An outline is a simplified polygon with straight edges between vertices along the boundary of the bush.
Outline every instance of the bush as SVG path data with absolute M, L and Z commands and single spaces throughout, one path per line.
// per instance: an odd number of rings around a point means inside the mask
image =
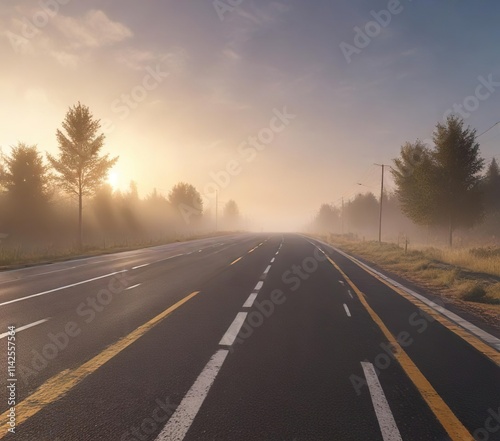
M 465 293 L 462 297 L 462 299 L 466 301 L 479 302 L 484 302 L 486 296 L 486 292 L 485 289 L 481 286 L 477 285 L 474 287 L 469 291 Z

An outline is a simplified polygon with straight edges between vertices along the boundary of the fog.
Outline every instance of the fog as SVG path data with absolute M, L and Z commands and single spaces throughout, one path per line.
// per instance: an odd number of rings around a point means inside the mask
M 432 5 L 433 22 L 428 21 L 430 5 L 409 4 L 363 48 L 346 55 L 346 45 L 356 45 L 354 27 L 362 28 L 370 19 L 371 2 L 336 3 L 320 0 L 310 3 L 248 0 L 220 11 L 212 2 L 112 2 L 51 2 L 52 9 L 43 4 L 21 0 L 0 5 L 2 69 L 0 73 L 0 141 L 2 169 L 0 227 L 4 246 L 42 247 L 48 253 L 75 246 L 78 227 L 78 198 L 60 186 L 46 155 L 58 156 L 61 147 L 57 135 L 69 110 L 79 103 L 87 106 L 105 138 L 99 154 L 118 159 L 95 188 L 83 197 L 83 239 L 86 247 L 96 248 L 155 243 L 223 231 L 308 231 L 329 234 L 352 234 L 359 238 L 378 238 L 381 170 L 373 163 L 393 165 L 403 143 L 431 139 L 434 127 L 453 111 L 480 133 L 497 123 L 500 96 L 488 78 L 498 79 L 500 71 L 488 54 L 496 53 L 498 4 L 482 11 L 468 4 L 453 5 L 457 17 L 467 17 L 443 36 L 441 23 L 450 20 L 450 5 Z M 16 145 L 35 146 L 48 181 L 39 186 L 35 205 L 26 197 L 12 191 L 14 182 L 4 178 Z M 404 235 L 420 241 L 432 241 L 433 228 L 418 227 L 401 213 L 394 192 L 398 189 L 388 167 L 385 179 L 385 196 L 390 201 L 383 215 L 383 238 L 396 242 Z M 499 154 L 500 124 L 478 139 L 485 168 Z M 462 237 L 487 241 L 497 233 L 495 217 L 487 215 L 485 226 L 465 231 Z M 201 201 L 185 200 L 183 209 L 172 200 L 171 191 L 181 182 L 194 188 Z M 460 105 L 487 81 L 486 94 L 472 110 Z M 366 207 L 356 212 L 356 198 L 359 193 L 371 195 Z M 336 213 L 326 221 L 318 213 L 325 203 Z M 226 211 L 235 202 L 238 212 Z M 488 35 L 476 31 L 489 28 Z

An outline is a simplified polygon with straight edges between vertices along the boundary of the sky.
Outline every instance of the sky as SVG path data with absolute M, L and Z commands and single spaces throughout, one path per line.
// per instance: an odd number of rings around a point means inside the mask
M 142 196 L 156 189 L 166 195 L 178 181 L 192 183 L 201 193 L 207 208 L 213 207 L 217 188 L 220 206 L 234 198 L 243 214 L 264 230 L 291 230 L 309 221 L 323 202 L 337 204 L 361 191 L 379 191 L 381 170 L 374 163 L 391 164 L 404 142 L 430 139 L 434 128 L 452 109 L 480 134 L 500 120 L 500 3 L 494 0 L 477 2 L 465 0 L 350 0 L 274 1 L 252 0 L 119 0 L 52 0 L 32 1 L 18 0 L 0 4 L 0 147 L 5 154 L 18 142 L 36 144 L 42 152 L 57 153 L 56 133 L 69 107 L 81 101 L 101 122 L 106 141 L 103 151 L 120 158 L 112 174 L 114 188 L 126 190 L 131 179 L 137 181 Z M 479 138 L 483 158 L 500 157 L 500 124 Z M 387 188 L 394 188 L 388 173 Z

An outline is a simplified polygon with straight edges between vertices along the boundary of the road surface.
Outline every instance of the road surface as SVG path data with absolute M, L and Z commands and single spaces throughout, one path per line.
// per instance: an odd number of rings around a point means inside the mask
M 291 441 L 332 440 L 500 440 L 500 388 L 498 340 L 492 335 L 470 332 L 419 300 L 389 286 L 384 280 L 320 241 L 293 234 L 244 234 L 199 240 L 0 273 L 1 401 L 1 439 L 53 441 L 89 440 L 287 440 Z M 7 370 L 15 355 L 15 370 Z

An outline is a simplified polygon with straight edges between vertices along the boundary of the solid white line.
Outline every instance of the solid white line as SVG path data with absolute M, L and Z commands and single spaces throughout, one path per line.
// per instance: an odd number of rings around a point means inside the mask
M 135 288 L 141 285 L 140 283 L 135 285 L 125 288 L 127 289 L 125 290 L 130 290 Z
M 259 291 L 262 287 L 264 282 L 263 281 L 259 281 L 256 285 L 254 289 L 254 291 Z
M 16 333 L 30 328 L 38 325 L 48 321 L 49 319 L 50 321 L 50 317 L 45 319 L 44 319 L 16 328 Z M 9 334 L 7 331 L 6 333 L 0 334 L 0 339 L 2 339 L 8 336 Z
M 185 396 L 170 419 L 156 439 L 156 441 L 182 441 L 186 435 L 206 397 L 224 361 L 228 354 L 229 350 L 218 350 L 212 357 Z
M 61 269 L 50 271 L 34 274 L 25 276 L 21 278 L 18 278 L 7 280 L 0 282 L 0 284 L 15 282 L 27 279 L 27 278 L 31 278 L 39 276 L 51 274 L 77 268 L 78 267 L 73 267 L 63 268 Z M 33 269 L 31 268 L 25 268 L 28 269 Z
M 186 254 L 176 254 L 178 255 L 170 256 L 168 257 L 157 261 L 157 262 L 161 262 L 162 261 L 171 259 L 177 257 L 185 255 Z M 203 250 L 198 251 L 200 252 Z
M 243 307 L 248 307 L 246 308 L 252 307 L 253 304 L 258 294 L 256 293 L 252 293 L 248 298 L 244 304 L 243 303 Z
M 264 272 L 264 274 L 267 274 L 269 271 L 271 267 L 271 265 L 269 265 Z
M 316 248 L 323 254 L 326 255 L 324 251 L 314 243 L 312 241 L 305 239 Z
M 234 342 L 246 318 L 247 314 L 246 312 L 239 312 L 234 320 L 219 343 L 219 345 L 226 346 L 231 346 Z
M 132 270 L 134 270 L 149 266 L 150 264 L 151 263 L 147 263 L 145 264 L 133 267 Z
M 355 299 L 354 298 L 351 291 L 349 290 L 348 289 L 349 296 L 350 294 L 351 299 Z
M 357 263 L 369 272 L 377 275 L 393 286 L 401 289 L 410 295 L 416 298 L 447 318 L 476 336 L 498 351 L 500 351 L 500 339 L 479 328 L 456 314 L 450 311 L 443 306 L 437 304 L 420 294 L 374 269 L 368 265 L 338 249 L 330 246 L 333 249 L 340 254 Z
M 94 281 L 112 276 L 121 273 L 127 272 L 127 270 L 121 270 L 123 271 L 118 271 L 94 278 L 75 283 L 50 290 L 35 294 L 8 301 L 1 303 L 0 302 L 0 306 L 2 306 L 40 296 L 55 292 L 84 284 Z
M 361 362 L 362 367 L 366 378 L 375 411 L 377 417 L 384 441 L 403 441 L 393 416 L 374 368 L 372 364 L 367 362 Z
M 351 314 L 347 305 L 345 304 L 343 304 L 345 311 L 348 317 L 351 317 Z
M 275 259 L 276 258 L 272 258 L 270 262 L 270 263 L 274 263 Z

